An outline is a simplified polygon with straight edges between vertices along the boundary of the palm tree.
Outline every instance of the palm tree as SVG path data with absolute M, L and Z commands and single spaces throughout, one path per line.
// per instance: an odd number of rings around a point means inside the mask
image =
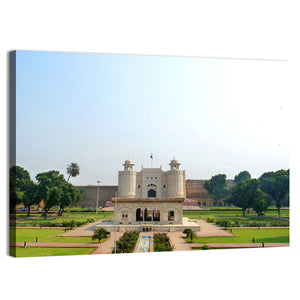
M 69 176 L 67 182 L 68 182 L 71 176 L 73 177 L 77 177 L 75 176 L 79 175 L 80 171 L 80 169 L 77 163 L 71 163 L 67 168 L 67 174 L 69 174 Z

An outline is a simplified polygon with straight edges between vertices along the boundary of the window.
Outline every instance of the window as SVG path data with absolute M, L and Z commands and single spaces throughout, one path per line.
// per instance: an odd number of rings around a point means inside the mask
M 140 185 L 138 185 L 138 188 L 140 188 Z
M 163 187 L 166 188 L 166 185 L 164 183 Z

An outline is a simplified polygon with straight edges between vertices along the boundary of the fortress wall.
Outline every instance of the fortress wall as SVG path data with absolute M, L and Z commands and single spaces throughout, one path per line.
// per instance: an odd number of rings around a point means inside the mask
M 86 186 L 76 186 L 76 188 L 84 190 L 85 194 L 83 200 L 78 203 L 79 208 L 80 207 L 90 207 L 94 208 L 96 207 L 97 197 L 97 192 L 98 186 L 96 185 L 88 185 Z M 117 186 L 100 186 L 99 189 L 99 194 L 98 203 L 99 207 L 101 206 L 105 206 L 106 201 L 111 201 L 111 197 L 115 197 L 117 190 Z
M 197 180 L 188 179 L 186 182 L 186 198 L 195 200 L 201 202 L 206 202 L 206 205 L 213 205 L 213 199 L 204 187 L 204 182 L 207 180 Z M 79 189 L 84 190 L 85 194 L 84 199 L 79 202 L 78 206 L 83 207 L 89 207 L 96 208 L 97 191 L 98 185 L 88 185 L 86 186 L 75 186 Z M 99 206 L 105 206 L 106 201 L 111 201 L 111 197 L 115 197 L 118 188 L 117 184 L 116 186 L 99 186 L 99 198 L 98 200 Z M 234 186 L 234 180 L 226 180 L 228 188 Z

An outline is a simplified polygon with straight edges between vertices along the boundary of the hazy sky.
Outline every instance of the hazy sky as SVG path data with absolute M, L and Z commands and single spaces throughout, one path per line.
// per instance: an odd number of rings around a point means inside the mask
M 180 161 L 188 179 L 208 179 L 212 176 L 220 173 L 225 174 L 230 179 L 243 170 L 248 170 L 253 177 L 259 177 L 263 172 L 289 168 L 289 160 L 287 134 L 288 130 L 286 89 L 287 63 L 280 61 L 265 61 L 147 56 L 73 53 L 17 51 L 17 100 L 16 123 L 17 165 L 21 166 L 29 171 L 33 180 L 38 173 L 53 170 L 58 170 L 65 175 L 68 163 L 75 162 L 80 165 L 80 175 L 70 180 L 74 184 L 95 184 L 98 179 L 103 185 L 117 184 L 117 171 L 123 169 L 123 161 L 130 157 L 135 164 L 135 170 L 139 171 L 141 166 L 150 167 L 150 154 L 153 153 L 153 167 L 162 166 L 163 170 L 168 170 L 170 161 L 174 156 Z

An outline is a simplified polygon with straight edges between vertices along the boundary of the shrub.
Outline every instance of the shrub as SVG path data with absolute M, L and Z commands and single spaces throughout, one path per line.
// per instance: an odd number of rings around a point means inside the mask
M 220 226 L 224 228 L 225 229 L 229 228 L 227 227 L 232 227 L 232 223 L 229 221 L 225 219 L 219 219 L 221 220 L 217 220 L 215 223 Z
M 201 248 L 202 250 L 206 250 L 210 249 L 208 245 L 204 244 Z
M 116 252 L 119 253 L 131 253 L 133 252 L 139 236 L 139 232 L 134 231 L 132 232 L 125 232 L 121 238 L 116 242 Z M 114 253 L 114 250 L 111 252 Z
M 158 252 L 163 251 L 172 251 L 172 249 L 169 238 L 166 233 L 155 233 L 153 239 L 154 247 L 154 251 Z
M 215 223 L 215 219 L 212 217 L 207 217 L 206 220 L 206 222 L 211 223 Z

